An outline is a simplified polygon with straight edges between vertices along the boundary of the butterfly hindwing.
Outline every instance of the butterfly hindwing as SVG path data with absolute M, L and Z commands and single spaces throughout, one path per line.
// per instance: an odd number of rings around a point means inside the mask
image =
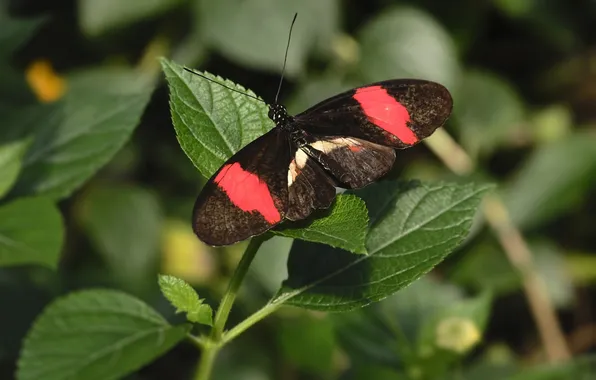
M 328 99 L 295 116 L 295 120 L 298 127 L 312 134 L 333 135 L 354 137 L 398 149 L 410 147 L 430 135 L 447 120 L 452 108 L 452 99 L 447 89 L 443 86 L 433 82 L 421 80 L 404 79 L 384 81 L 353 89 Z
M 350 188 L 360 188 L 373 182 L 388 172 L 394 164 L 395 158 L 395 152 L 393 148 L 385 146 L 361 139 L 352 137 L 330 136 L 314 136 L 306 137 L 308 143 L 301 148 L 311 157 L 316 160 L 332 174 L 343 187 Z
M 195 204 L 193 214 L 193 229 L 200 239 L 210 245 L 228 245 L 265 232 L 283 220 L 288 206 L 288 176 L 287 169 L 294 154 L 287 131 L 275 127 L 273 130 L 253 141 L 234 155 L 212 176 L 203 189 Z
M 336 195 L 335 182 L 323 169 L 323 168 L 302 149 L 298 149 L 293 160 L 291 161 L 288 172 L 289 206 L 287 211 L 286 218 L 293 221 L 305 219 L 316 209 L 328 208 L 331 204 Z

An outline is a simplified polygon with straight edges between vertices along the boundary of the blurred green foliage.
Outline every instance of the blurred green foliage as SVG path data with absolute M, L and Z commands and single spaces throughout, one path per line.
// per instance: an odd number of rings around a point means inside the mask
M 407 76 L 434 80 L 446 85 L 454 96 L 454 113 L 445 128 L 477 163 L 476 183 L 494 182 L 514 221 L 530 242 L 536 271 L 544 277 L 573 357 L 566 364 L 548 364 L 522 289 L 522 281 L 489 229 L 478 220 L 462 245 L 484 186 L 460 181 L 423 146 L 401 152 L 389 179 L 351 195 L 343 195 L 331 213 L 304 228 L 286 229 L 261 246 L 230 316 L 229 329 L 273 299 L 300 307 L 284 308 L 222 348 L 215 364 L 213 379 L 589 379 L 596 375 L 596 219 L 596 73 L 594 69 L 596 2 L 551 0 L 357 1 L 343 0 L 63 0 L 47 2 L 0 0 L 0 379 L 193 379 L 201 352 L 184 340 L 188 331 L 199 334 L 207 328 L 246 243 L 216 250 L 195 240 L 188 218 L 202 182 L 232 153 L 273 126 L 263 105 L 180 70 L 183 65 L 212 73 L 271 102 L 276 92 L 291 16 L 298 11 L 281 98 L 293 114 L 340 91 L 373 81 Z M 399 176 L 426 181 L 412 188 L 393 180 Z M 352 211 L 366 203 L 370 227 L 365 216 Z M 158 287 L 157 273 L 166 272 L 187 282 L 163 276 Z M 340 314 L 320 310 L 351 310 Z

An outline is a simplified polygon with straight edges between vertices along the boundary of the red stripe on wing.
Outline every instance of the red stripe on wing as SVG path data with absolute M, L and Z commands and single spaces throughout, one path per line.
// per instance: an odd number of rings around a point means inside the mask
M 266 183 L 262 182 L 257 175 L 244 170 L 237 161 L 236 163 L 225 165 L 219 172 L 214 181 L 226 194 L 234 205 L 247 212 L 257 211 L 262 215 L 268 223 L 274 224 L 280 221 L 281 217 L 278 209 L 276 208 L 269 189 Z
M 410 120 L 410 116 L 407 109 L 380 86 L 371 86 L 357 89 L 353 97 L 360 105 L 370 122 L 396 136 L 403 142 L 407 144 L 415 144 L 419 139 L 407 125 Z

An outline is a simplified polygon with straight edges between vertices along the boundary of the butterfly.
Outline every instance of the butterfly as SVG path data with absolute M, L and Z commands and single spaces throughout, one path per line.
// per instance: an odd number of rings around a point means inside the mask
M 295 116 L 290 116 L 284 106 L 275 102 L 269 106 L 268 117 L 275 122 L 275 127 L 243 148 L 226 161 L 208 181 L 197 198 L 193 212 L 193 230 L 204 243 L 215 246 L 229 245 L 263 233 L 286 220 L 295 221 L 306 219 L 314 210 L 329 208 L 336 195 L 336 187 L 354 189 L 363 187 L 377 180 L 390 171 L 396 159 L 396 149 L 409 148 L 429 136 L 446 121 L 452 110 L 452 97 L 445 87 L 435 82 L 411 79 L 398 79 L 379 82 L 352 89 L 325 100 Z

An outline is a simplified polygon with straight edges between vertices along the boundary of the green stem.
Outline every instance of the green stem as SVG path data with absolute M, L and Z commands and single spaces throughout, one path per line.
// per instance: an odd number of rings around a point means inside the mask
M 252 238 L 235 270 L 233 275 L 215 316 L 213 328 L 211 332 L 211 339 L 215 342 L 220 342 L 222 334 L 230 312 L 240 287 L 249 268 L 259 248 L 265 239 L 263 236 Z
M 214 344 L 210 344 L 203 349 L 197 371 L 195 377 L 196 380 L 209 380 L 217 354 L 219 350 L 219 346 Z
M 283 296 L 276 298 L 268 303 L 263 307 L 259 310 L 241 322 L 223 335 L 221 341 L 223 345 L 228 343 L 239 335 L 253 325 L 271 314 L 281 307 L 287 299 L 291 298 L 294 294 L 284 294 Z
M 253 259 L 261 245 L 267 238 L 268 238 L 267 234 L 252 238 L 231 278 L 226 291 L 216 313 L 212 330 L 208 340 L 202 343 L 203 349 L 195 378 L 197 380 L 209 380 L 215 359 L 219 350 L 223 346 L 222 336 L 227 320 L 241 285 Z

